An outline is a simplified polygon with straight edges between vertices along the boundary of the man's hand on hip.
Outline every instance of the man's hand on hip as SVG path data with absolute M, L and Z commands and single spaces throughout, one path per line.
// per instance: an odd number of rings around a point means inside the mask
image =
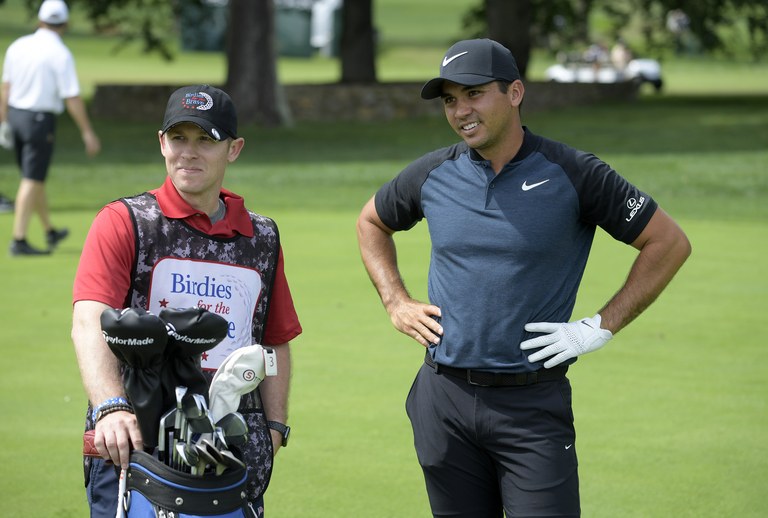
M 544 364 L 544 368 L 552 368 L 567 360 L 599 349 L 613 337 L 611 332 L 600 327 L 602 317 L 598 314 L 591 318 L 585 318 L 575 322 L 567 323 L 549 323 L 543 322 L 529 323 L 525 325 L 525 330 L 531 332 L 548 333 L 525 341 L 520 344 L 521 350 L 543 348 L 527 357 L 531 363 L 549 358 Z
M 439 307 L 408 299 L 392 305 L 387 308 L 392 323 L 396 329 L 414 339 L 426 348 L 431 344 L 438 344 L 443 333 L 443 329 L 439 322 L 441 314 Z

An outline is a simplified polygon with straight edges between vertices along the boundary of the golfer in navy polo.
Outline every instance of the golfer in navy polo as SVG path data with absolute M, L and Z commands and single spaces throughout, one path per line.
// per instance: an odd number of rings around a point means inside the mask
M 425 99 L 441 98 L 448 122 L 463 141 L 418 158 L 377 192 L 361 211 L 357 227 L 362 259 L 394 326 L 426 348 L 425 361 L 417 375 L 406 403 L 434 517 L 467 517 L 580 516 L 576 447 L 568 369 L 579 356 L 600 349 L 656 299 L 691 253 L 687 236 L 648 194 L 635 187 L 597 157 L 535 134 L 521 123 L 520 108 L 526 92 L 512 53 L 494 40 L 480 39 L 457 42 L 442 58 L 439 76 L 425 84 L 420 95 Z M 573 307 L 597 227 L 639 251 L 625 283 L 593 316 L 571 321 Z M 426 218 L 432 245 L 428 283 L 429 304 L 412 299 L 399 275 L 393 233 L 409 229 Z

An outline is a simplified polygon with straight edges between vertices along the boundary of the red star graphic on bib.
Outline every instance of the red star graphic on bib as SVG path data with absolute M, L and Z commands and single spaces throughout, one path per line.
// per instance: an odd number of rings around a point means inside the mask
M 169 302 L 165 298 L 160 301 L 159 302 L 160 307 L 165 308 L 168 306 Z

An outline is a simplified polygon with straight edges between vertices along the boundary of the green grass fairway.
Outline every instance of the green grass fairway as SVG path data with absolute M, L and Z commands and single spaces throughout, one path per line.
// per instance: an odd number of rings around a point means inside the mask
M 659 99 L 623 106 L 579 108 L 527 117 L 531 129 L 594 150 L 652 194 L 678 219 L 693 241 L 694 255 L 657 303 L 599 353 L 583 358 L 572 371 L 585 517 L 763 516 L 762 490 L 768 478 L 766 350 L 756 337 L 765 313 L 768 282 L 764 273 L 768 224 L 768 98 Z M 359 209 L 375 188 L 423 151 L 455 140 L 441 119 L 379 124 L 312 125 L 271 131 L 246 127 L 247 150 L 230 173 L 228 186 L 244 195 L 252 207 L 275 218 L 281 227 L 289 277 L 305 332 L 295 343 L 295 367 L 290 411 L 294 434 L 290 447 L 281 451 L 267 499 L 271 516 L 355 517 L 426 516 L 428 509 L 403 403 L 424 351 L 391 328 L 359 261 L 353 226 Z M 4 360 L 0 365 L 1 461 L 9 475 L 0 478 L 6 516 L 22 516 L 30 501 L 45 516 L 77 517 L 85 515 L 79 454 L 84 398 L 69 337 L 71 284 L 81 245 L 95 211 L 106 201 L 159 184 L 164 174 L 152 125 L 100 126 L 106 152 L 94 161 L 86 160 L 65 116 L 49 190 L 57 224 L 69 226 L 74 233 L 53 257 L 14 260 L 0 253 L 3 284 Z M 599 233 L 574 316 L 591 315 L 623 280 L 633 254 Z M 398 236 L 402 270 L 416 296 L 424 296 L 428 245 L 425 224 Z M 16 186 L 16 173 L 8 153 L 0 154 L 0 191 L 9 192 Z M 10 236 L 11 216 L 1 215 L 0 233 Z M 40 227 L 33 227 L 31 240 L 42 244 Z
M 762 335 L 768 308 L 768 65 L 699 59 L 665 61 L 669 89 L 661 96 L 644 95 L 635 104 L 580 107 L 522 116 L 533 131 L 594 152 L 655 198 L 684 227 L 693 244 L 693 256 L 658 301 L 605 348 L 580 360 L 572 370 L 584 517 L 592 518 L 756 518 L 768 515 L 764 494 L 768 483 L 768 351 Z M 274 130 L 245 126 L 246 149 L 229 171 L 226 187 L 244 195 L 250 208 L 276 219 L 280 227 L 289 281 L 305 333 L 294 342 L 294 372 L 290 405 L 291 445 L 280 452 L 266 501 L 269 518 L 418 518 L 430 514 L 403 404 L 424 349 L 392 328 L 359 259 L 354 226 L 360 208 L 376 189 L 419 155 L 457 140 L 442 118 L 373 123 L 305 124 Z M 17 259 L 0 250 L 0 312 L 3 331 L 0 368 L 0 516 L 7 517 L 81 518 L 87 515 L 80 457 L 85 400 L 70 338 L 72 282 L 87 229 L 98 208 L 111 200 L 158 186 L 166 175 L 155 135 L 158 123 L 134 124 L 94 121 L 103 142 L 103 154 L 88 161 L 71 120 L 63 115 L 48 188 L 55 224 L 70 227 L 72 234 L 51 257 Z M 475 0 L 376 0 L 376 16 L 382 30 L 381 78 L 419 80 L 432 76 L 445 45 L 461 31 L 456 15 Z M 100 81 L 218 82 L 224 74 L 220 55 L 186 55 L 170 66 L 131 50 L 113 57 L 110 38 L 96 38 L 79 25 L 73 42 L 86 93 Z M 590 316 L 615 292 L 627 273 L 634 252 L 599 231 L 573 317 Z M 415 297 L 425 297 L 429 243 L 425 224 L 397 237 L 401 269 Z M 280 60 L 281 78 L 291 82 L 336 80 L 335 60 Z M 0 8 L 0 45 L 25 32 L 19 0 Z M 0 192 L 14 197 L 19 177 L 10 153 L 0 150 Z M 0 246 L 8 247 L 13 216 L 0 213 Z M 36 219 L 28 236 L 34 245 L 44 244 Z

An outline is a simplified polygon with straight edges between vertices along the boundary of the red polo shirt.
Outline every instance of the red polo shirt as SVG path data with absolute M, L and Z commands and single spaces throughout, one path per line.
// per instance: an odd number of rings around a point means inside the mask
M 101 302 L 115 308 L 122 308 L 131 285 L 131 274 L 136 251 L 134 229 L 127 207 L 117 200 L 109 204 L 100 210 L 93 222 L 85 242 L 73 286 L 73 303 L 83 299 Z M 253 237 L 253 227 L 242 197 L 222 188 L 221 195 L 227 208 L 225 217 L 213 225 L 207 215 L 192 208 L 178 193 L 168 176 L 160 188 L 148 192 L 155 195 L 162 212 L 168 218 L 181 219 L 194 228 L 210 236 L 228 238 L 238 234 L 248 237 Z M 280 248 L 276 273 L 265 330 L 263 345 L 276 345 L 288 342 L 300 334 L 302 330 L 294 306 L 284 270 L 283 252 Z

